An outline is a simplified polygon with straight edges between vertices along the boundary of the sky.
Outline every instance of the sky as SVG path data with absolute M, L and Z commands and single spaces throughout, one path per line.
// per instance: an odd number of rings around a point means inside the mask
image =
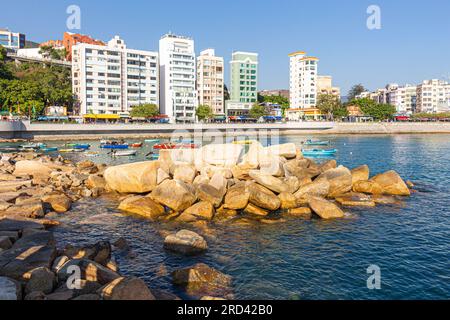
M 2 1 L 0 13 L 0 28 L 6 27 L 13 31 L 25 33 L 28 40 L 41 42 L 52 39 L 61 39 L 63 32 L 68 31 L 85 34 L 106 41 L 117 35 L 124 39 L 129 48 L 156 51 L 160 37 L 169 32 L 194 38 L 197 53 L 206 48 L 216 48 L 216 55 L 224 56 L 227 67 L 233 50 L 259 52 L 259 89 L 289 89 L 289 53 L 301 50 L 320 59 L 319 75 L 333 75 L 334 85 L 340 86 L 344 96 L 353 84 L 361 83 L 370 90 L 383 87 L 388 83 L 413 84 L 432 78 L 450 80 L 450 0 L 413 1 L 409 0 L 242 0 L 131 0 L 124 1 L 86 0 L 22 0 L 18 1 Z M 66 23 L 69 16 L 66 12 L 68 5 L 78 5 L 81 10 L 81 30 L 68 30 Z M 368 10 L 369 5 L 378 5 L 381 13 L 381 29 L 371 30 L 367 28 Z M 230 77 L 226 69 L 226 81 Z

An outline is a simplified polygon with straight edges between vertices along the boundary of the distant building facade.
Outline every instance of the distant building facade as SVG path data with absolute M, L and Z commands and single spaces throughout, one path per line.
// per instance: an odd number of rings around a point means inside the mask
M 95 114 L 129 115 L 133 106 L 144 104 L 159 104 L 159 82 L 158 53 L 156 52 L 128 49 L 123 40 L 117 36 L 108 42 L 107 46 L 83 43 L 79 43 L 72 47 L 72 74 L 73 92 L 80 104 L 80 115 Z
M 5 29 L 0 29 L 0 45 L 8 49 L 15 50 L 25 48 L 26 44 L 26 38 L 25 34 L 14 32 L 9 31 L 11 30 Z
M 337 97 L 341 100 L 341 92 L 339 87 L 334 87 L 332 83 L 332 76 L 317 76 L 317 93 L 318 95 L 323 94 L 332 95 Z
M 310 57 L 306 56 L 306 52 L 300 51 L 289 54 L 290 62 L 290 104 L 291 108 L 307 109 L 315 107 L 317 103 L 317 87 L 318 67 L 319 59 L 315 57 Z
M 225 115 L 224 100 L 224 61 L 223 57 L 216 57 L 214 49 L 208 49 L 201 52 L 197 59 L 197 87 L 199 103 L 201 105 L 208 105 L 213 111 L 215 115 Z
M 196 57 L 195 53 L 194 40 L 188 37 L 171 34 L 166 34 L 159 40 L 160 70 L 160 89 L 161 111 L 169 117 L 171 122 L 195 122 L 196 118 L 196 109 L 198 105 L 198 100 L 196 86 Z
M 433 79 L 431 80 L 426 80 L 417 86 L 417 112 L 431 113 L 450 112 L 450 84 L 446 81 Z
M 257 92 L 262 96 L 281 96 L 289 100 L 289 90 L 283 89 L 279 89 L 281 90 L 264 90 Z
M 63 36 L 63 38 L 62 43 L 66 50 L 67 54 L 66 59 L 69 61 L 73 60 L 72 59 L 72 47 L 80 43 L 82 43 L 100 46 L 105 46 L 105 43 L 102 41 L 93 39 L 90 36 L 65 32 Z

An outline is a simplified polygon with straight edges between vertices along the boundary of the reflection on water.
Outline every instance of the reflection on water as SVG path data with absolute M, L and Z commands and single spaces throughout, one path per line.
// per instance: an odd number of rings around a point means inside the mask
M 71 212 L 60 217 L 64 225 L 56 230 L 56 236 L 61 243 L 86 243 L 104 239 L 112 241 L 122 236 L 130 242 L 134 255 L 115 254 L 123 273 L 144 278 L 150 286 L 173 292 L 187 298 L 170 283 L 170 271 L 198 262 L 204 262 L 233 276 L 233 288 L 237 299 L 450 299 L 450 245 L 448 238 L 450 231 L 450 155 L 450 135 L 400 135 L 395 136 L 355 136 L 319 137 L 331 141 L 339 151 L 336 157 L 339 162 L 351 168 L 367 163 L 374 174 L 391 169 L 397 170 L 402 176 L 416 183 L 418 191 L 400 207 L 380 206 L 374 209 L 352 209 L 348 218 L 332 221 L 287 219 L 283 224 L 268 225 L 227 223 L 212 226 L 208 238 L 209 250 L 204 256 L 187 258 L 163 251 L 162 233 L 168 226 L 121 214 L 116 209 L 117 203 L 109 199 L 98 199 L 93 207 L 91 200 L 79 202 Z M 377 264 L 381 268 L 382 290 L 367 290 L 367 266 Z M 99 162 L 118 163 L 143 160 L 143 154 L 149 150 L 148 144 L 134 159 L 111 159 L 103 154 L 94 160 Z M 282 142 L 300 143 L 305 137 L 282 137 Z

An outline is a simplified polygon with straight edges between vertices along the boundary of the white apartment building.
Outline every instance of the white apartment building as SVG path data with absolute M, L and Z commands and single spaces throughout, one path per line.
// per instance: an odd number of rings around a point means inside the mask
M 166 34 L 161 38 L 159 43 L 160 65 L 160 84 L 161 112 L 169 116 L 172 122 L 195 122 L 196 114 L 196 109 L 198 105 L 198 101 L 196 87 L 196 59 L 194 46 L 194 42 L 191 38 L 170 34 Z
M 116 36 L 105 46 L 101 46 L 81 43 L 72 47 L 72 73 L 73 91 L 80 103 L 79 114 L 109 114 L 128 115 L 133 106 L 149 103 L 159 105 L 159 97 L 158 53 L 154 52 L 128 49 L 123 40 Z
M 15 32 L 11 32 L 10 30 L 2 28 L 0 28 L 0 45 L 6 48 L 15 50 L 23 48 L 26 46 L 26 38 L 25 34 Z
M 415 112 L 416 108 L 417 87 L 412 85 L 407 84 L 404 86 L 400 86 L 397 84 L 390 84 L 386 86 L 387 94 L 387 103 L 395 106 L 398 114 L 406 114 L 410 115 Z
M 417 86 L 417 111 L 420 112 L 429 113 L 450 112 L 450 85 L 448 82 L 441 80 L 434 79 L 432 80 L 426 80 Z
M 315 107 L 317 103 L 317 88 L 318 66 L 319 58 L 305 56 L 307 52 L 299 51 L 290 54 L 290 107 L 304 109 Z
M 215 115 L 225 115 L 224 104 L 224 58 L 215 56 L 215 49 L 208 49 L 201 52 L 197 59 L 197 86 L 199 105 L 208 105 L 213 111 Z

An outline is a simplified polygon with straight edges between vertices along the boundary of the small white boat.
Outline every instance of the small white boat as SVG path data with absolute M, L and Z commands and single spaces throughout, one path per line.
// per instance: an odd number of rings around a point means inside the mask
M 130 150 L 126 151 L 114 152 L 113 151 L 112 156 L 134 156 L 138 153 L 137 152 L 136 150 Z

